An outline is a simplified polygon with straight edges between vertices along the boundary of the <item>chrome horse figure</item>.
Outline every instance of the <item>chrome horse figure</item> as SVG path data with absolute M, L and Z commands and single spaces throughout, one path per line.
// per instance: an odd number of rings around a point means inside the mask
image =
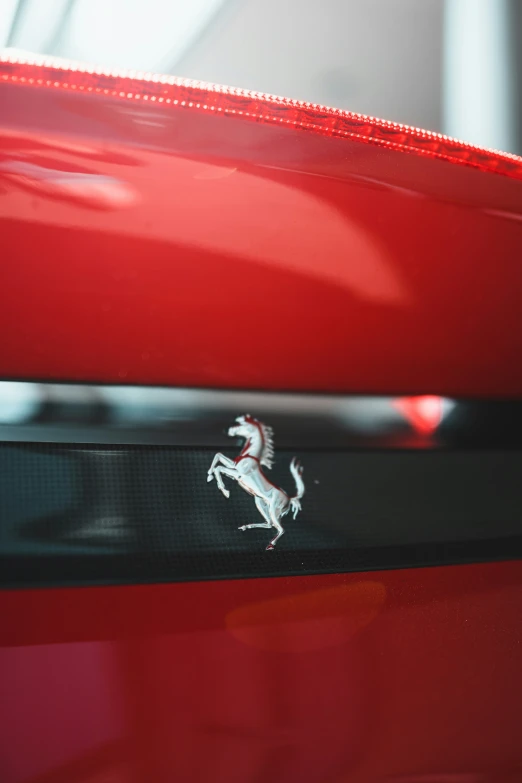
M 291 497 L 269 480 L 262 471 L 262 466 L 272 469 L 274 450 L 272 429 L 248 414 L 237 418 L 235 424 L 227 430 L 230 437 L 243 437 L 246 441 L 241 452 L 235 459 L 231 459 L 219 452 L 215 455 L 208 473 L 208 483 L 215 478 L 219 489 L 228 498 L 230 493 L 223 483 L 223 475 L 232 478 L 238 482 L 242 489 L 254 497 L 256 506 L 265 522 L 245 525 L 238 528 L 243 531 L 253 528 L 275 528 L 277 533 L 267 546 L 266 550 L 273 550 L 277 541 L 285 533 L 280 520 L 292 509 L 294 520 L 301 507 L 300 499 L 304 496 L 305 487 L 302 478 L 303 469 L 295 458 L 291 461 L 290 469 L 296 485 L 296 495 Z

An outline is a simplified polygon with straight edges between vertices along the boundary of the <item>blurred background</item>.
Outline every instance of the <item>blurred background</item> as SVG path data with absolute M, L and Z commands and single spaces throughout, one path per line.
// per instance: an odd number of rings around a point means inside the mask
M 160 72 L 321 103 L 441 132 L 475 144 L 522 154 L 522 0 L 280 0 L 0 0 L 0 45 L 108 66 Z

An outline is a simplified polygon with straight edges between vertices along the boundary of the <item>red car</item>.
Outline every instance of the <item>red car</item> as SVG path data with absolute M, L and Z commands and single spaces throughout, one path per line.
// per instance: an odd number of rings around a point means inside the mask
M 522 532 L 522 158 L 451 140 L 439 134 L 316 105 L 167 77 L 111 72 L 40 58 L 6 55 L 0 64 L 0 237 L 2 252 L 0 383 L 0 782 L 5 783 L 231 783 L 518 783 L 522 778 Z

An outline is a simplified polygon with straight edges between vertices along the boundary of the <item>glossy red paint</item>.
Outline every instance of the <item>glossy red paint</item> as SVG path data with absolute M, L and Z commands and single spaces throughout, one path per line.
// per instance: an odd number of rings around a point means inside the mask
M 0 137 L 1 230 L 3 257 L 0 316 L 3 339 L 0 349 L 0 372 L 3 378 L 36 378 L 203 386 L 475 396 L 522 394 L 520 309 L 522 304 L 522 190 L 519 158 L 486 153 L 420 132 L 356 116 L 255 95 L 180 84 L 134 80 L 127 95 L 122 78 L 60 70 L 32 65 L 29 72 L 6 62 L 0 66 L 2 121 Z M 183 94 L 186 106 L 173 104 Z
M 0 682 L 2 698 L 0 749 L 3 783 L 98 781 L 160 783 L 174 781 L 290 781 L 336 783 L 516 783 L 522 774 L 521 677 L 522 563 L 507 563 L 375 573 L 223 582 L 0 593 Z
M 413 129 L 290 101 L 194 85 L 87 74 L 61 68 L 0 64 L 0 234 L 2 250 L 0 376 L 229 387 L 476 396 L 522 394 L 520 309 L 522 304 L 522 190 L 519 158 L 492 154 Z M 166 783 L 170 781 L 352 783 L 519 783 L 522 777 L 521 727 L 522 563 L 506 563 L 449 568 L 260 580 L 0 593 L 0 780 L 4 783 Z

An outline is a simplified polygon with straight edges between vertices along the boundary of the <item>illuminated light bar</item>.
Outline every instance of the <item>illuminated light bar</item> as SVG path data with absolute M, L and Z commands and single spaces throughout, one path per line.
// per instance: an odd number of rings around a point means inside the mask
M 143 102 L 207 113 L 235 116 L 258 123 L 275 124 L 332 137 L 339 137 L 463 165 L 483 171 L 494 172 L 516 179 L 522 179 L 522 157 L 509 153 L 486 149 L 433 132 L 346 111 L 255 92 L 169 76 L 141 72 L 102 68 L 55 58 L 6 50 L 0 57 L 0 81 L 30 86 L 80 92 L 134 102 Z

